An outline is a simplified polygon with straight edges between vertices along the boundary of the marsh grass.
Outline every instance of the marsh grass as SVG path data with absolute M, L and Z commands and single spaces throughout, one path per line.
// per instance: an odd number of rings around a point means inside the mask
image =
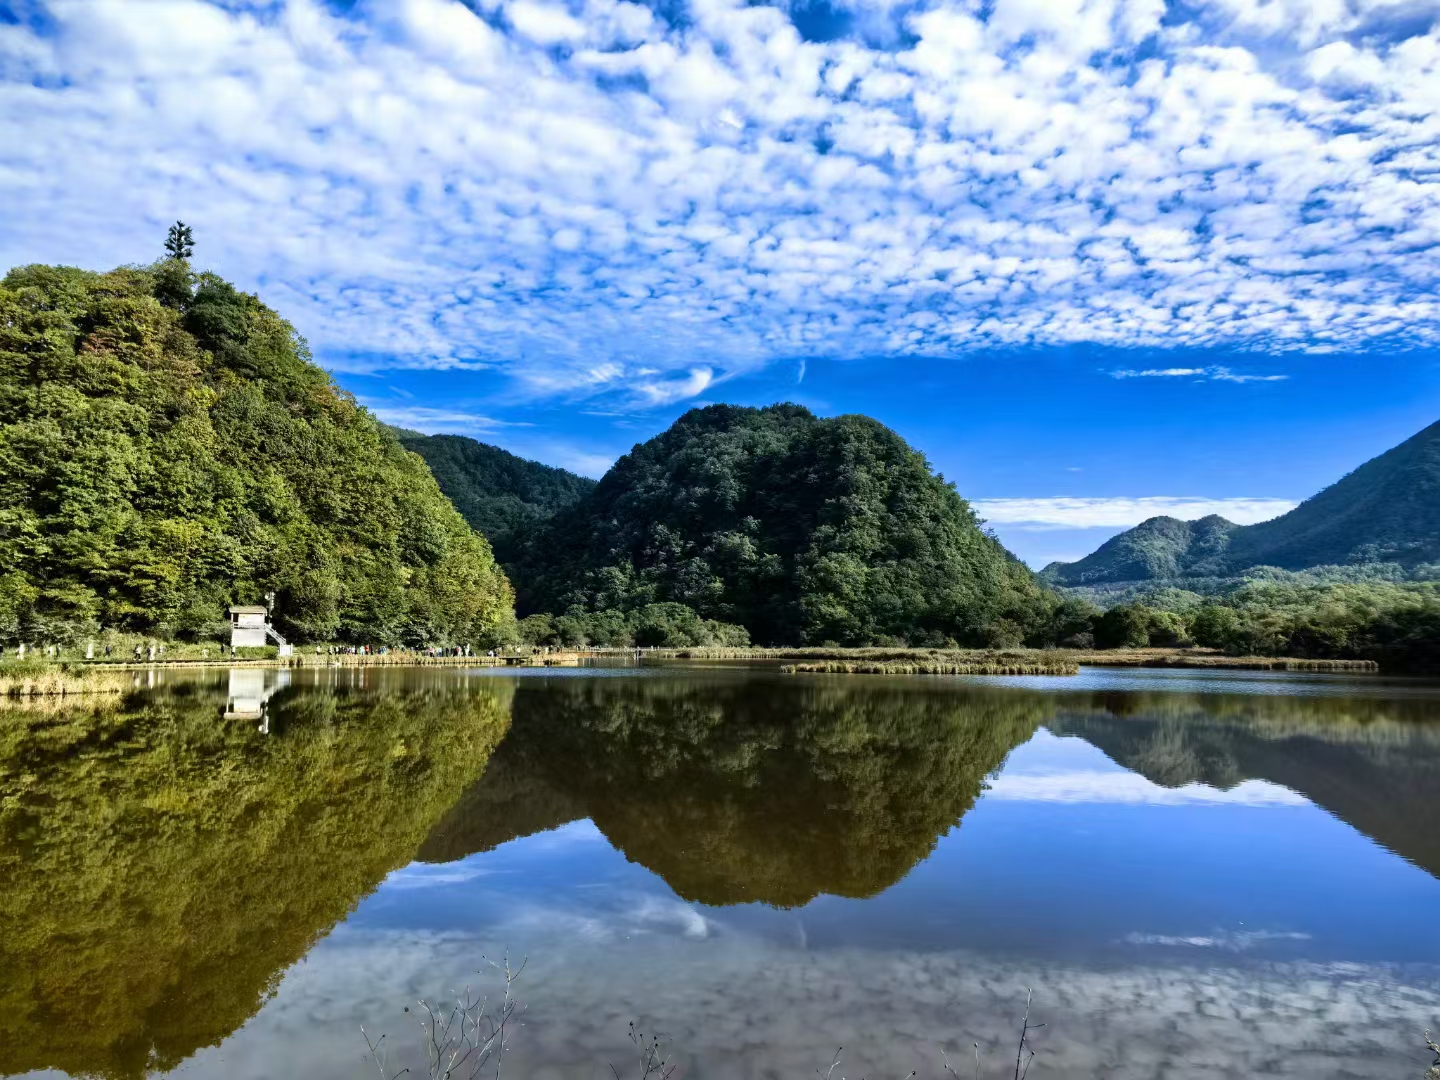
M 134 677 L 122 672 L 80 667 L 75 665 L 32 660 L 12 660 L 0 663 L 0 698 L 18 699 L 64 697 L 83 694 L 116 694 L 131 689 L 134 685 Z
M 956 660 L 860 661 L 832 660 L 781 665 L 780 671 L 788 674 L 803 673 L 875 674 L 884 675 L 1076 675 L 1080 669 L 1078 663 L 1071 661 L 1031 661 L 996 657 L 962 661 Z

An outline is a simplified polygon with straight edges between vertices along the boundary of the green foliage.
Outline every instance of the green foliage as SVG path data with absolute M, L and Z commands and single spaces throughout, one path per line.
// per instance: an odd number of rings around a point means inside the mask
M 1033 647 L 1061 647 L 1087 649 L 1094 646 L 1094 623 L 1102 610 L 1083 597 L 1047 595 L 1045 604 L 1026 637 L 1024 644 Z
M 543 613 L 531 614 L 517 624 L 517 640 L 526 644 L 568 647 L 624 647 L 637 646 L 674 648 L 707 646 L 740 647 L 749 645 L 749 635 L 744 627 L 701 618 L 693 609 L 674 603 L 657 603 L 627 612 L 612 609 L 591 613 L 577 607 L 558 617 Z
M 590 494 L 555 516 L 521 552 L 514 569 L 524 610 L 634 611 L 655 603 L 683 603 L 703 618 L 743 625 L 756 641 L 784 643 L 885 643 L 1007 645 L 1026 639 L 1051 606 L 1028 570 L 983 531 L 967 503 L 892 431 L 863 416 L 820 419 L 795 404 L 758 409 L 719 405 L 687 412 L 668 430 L 624 455 Z
M 1166 517 L 1152 518 L 1106 542 L 1092 554 L 1076 562 L 1050 564 L 1041 575 L 1056 585 L 1085 586 L 1230 577 L 1263 565 L 1289 570 L 1386 564 L 1395 569 L 1424 572 L 1440 558 L 1440 422 L 1372 460 L 1286 514 L 1267 522 L 1241 527 L 1214 516 L 1189 523 Z
M 174 258 L 153 268 L 96 273 L 37 265 L 13 270 L 0 287 L 0 640 L 74 642 L 106 627 L 193 640 L 214 633 L 230 603 L 252 603 L 274 589 L 282 632 L 293 639 L 418 644 L 490 640 L 510 615 L 511 592 L 484 539 L 473 533 L 442 495 L 426 467 L 314 365 L 294 329 L 258 301 L 211 274 L 194 277 Z
M 490 541 L 498 560 L 508 565 L 538 525 L 559 510 L 572 505 L 595 487 L 595 480 L 519 457 L 499 448 L 459 435 L 427 435 L 396 429 L 402 445 L 425 459 L 445 495 L 450 498 L 467 522 Z

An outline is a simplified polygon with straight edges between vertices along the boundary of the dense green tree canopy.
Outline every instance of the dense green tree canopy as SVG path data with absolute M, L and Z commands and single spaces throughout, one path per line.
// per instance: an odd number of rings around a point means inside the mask
M 211 633 L 229 603 L 256 603 L 269 589 L 278 593 L 279 626 L 299 638 L 404 643 L 482 640 L 511 616 L 511 593 L 488 548 L 442 495 L 426 466 L 314 364 L 294 329 L 266 306 L 211 274 L 194 276 L 181 260 L 102 274 L 40 265 L 16 269 L 0 283 L 0 641 L 60 639 L 103 626 L 185 637 Z
M 685 603 L 703 617 L 743 625 L 760 643 L 883 642 L 1006 644 L 1021 641 L 1047 602 L 1029 571 L 984 531 L 966 502 L 894 432 L 862 415 L 821 419 L 795 404 L 758 409 L 718 405 L 689 411 L 669 429 L 623 456 L 590 494 L 552 519 L 516 562 L 515 576 L 526 610 L 632 609 L 656 602 Z

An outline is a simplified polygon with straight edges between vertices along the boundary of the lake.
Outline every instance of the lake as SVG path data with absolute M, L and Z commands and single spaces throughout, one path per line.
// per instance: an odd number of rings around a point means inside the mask
M 1072 678 L 802 676 L 714 666 L 524 670 L 348 669 L 153 674 L 124 699 L 0 709 L 0 1076 L 375 1077 L 360 1030 L 386 1037 L 387 1071 L 423 1069 L 415 1002 L 498 987 L 491 960 L 525 961 L 506 1074 L 540 1079 L 640 1077 L 628 1027 L 662 1035 L 680 1077 L 803 1077 L 826 1072 L 842 1046 L 833 1078 L 945 1077 L 943 1052 L 960 1075 L 1010 1076 L 1028 991 L 1036 1078 L 1418 1077 L 1425 1071 L 1422 1030 L 1440 1028 L 1440 687 L 1417 681 L 1287 674 L 1086 669 Z

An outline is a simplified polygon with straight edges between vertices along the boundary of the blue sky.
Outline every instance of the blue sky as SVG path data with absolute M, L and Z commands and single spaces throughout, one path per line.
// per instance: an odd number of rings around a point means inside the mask
M 196 228 L 199 262 L 257 293 L 297 324 L 320 360 L 384 418 L 426 431 L 460 431 L 591 474 L 697 402 L 798 400 L 823 413 L 865 411 L 896 427 L 975 500 L 1009 545 L 1033 564 L 1088 552 L 1100 538 L 1157 510 L 1255 520 L 1280 510 L 1435 419 L 1440 398 L 1440 0 L 657 0 L 10 0 L 0 6 L 0 263 L 63 262 L 98 268 L 151 259 L 175 217 Z

